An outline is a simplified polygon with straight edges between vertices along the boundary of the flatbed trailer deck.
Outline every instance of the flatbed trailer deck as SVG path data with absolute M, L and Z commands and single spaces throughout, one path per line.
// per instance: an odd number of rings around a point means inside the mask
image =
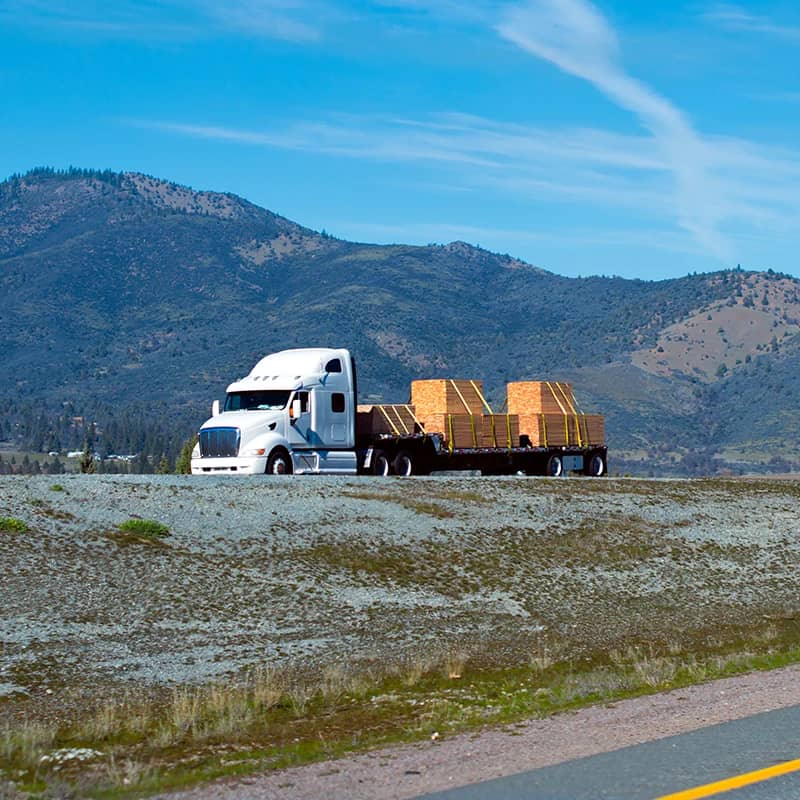
M 359 474 L 388 475 L 424 475 L 439 471 L 479 471 L 484 475 L 525 474 L 557 477 L 571 472 L 598 477 L 607 474 L 607 446 L 595 446 L 480 448 L 448 448 L 439 433 L 364 436 L 357 443 Z

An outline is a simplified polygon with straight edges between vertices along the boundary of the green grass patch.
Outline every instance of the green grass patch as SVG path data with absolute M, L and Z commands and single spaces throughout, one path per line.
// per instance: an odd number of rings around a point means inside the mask
M 29 527 L 27 523 L 17 518 L 11 517 L 0 517 L 0 532 L 21 533 L 29 532 Z
M 169 527 L 155 520 L 137 519 L 129 519 L 119 525 L 117 530 L 108 531 L 103 535 L 120 545 L 146 545 L 164 547 L 168 546 L 163 540 L 170 535 Z
M 121 531 L 139 536 L 151 538 L 161 538 L 169 536 L 170 532 L 168 527 L 162 523 L 153 520 L 141 519 L 130 519 L 118 525 Z

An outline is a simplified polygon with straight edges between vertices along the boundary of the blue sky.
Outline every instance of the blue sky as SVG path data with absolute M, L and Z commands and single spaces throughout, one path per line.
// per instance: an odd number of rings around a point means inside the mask
M 356 241 L 422 243 L 465 240 L 565 275 L 607 274 L 656 279 L 734 266 L 800 274 L 800 15 L 797 2 L 748 3 L 543 0 L 508 2 L 441 0 L 162 0 L 0 0 L 0 176 L 39 165 L 82 166 L 140 171 L 199 188 L 233 192 L 310 227 Z

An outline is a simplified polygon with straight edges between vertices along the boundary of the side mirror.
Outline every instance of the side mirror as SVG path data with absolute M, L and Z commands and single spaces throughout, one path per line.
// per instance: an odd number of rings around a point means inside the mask
M 218 399 L 215 399 L 212 404 L 212 417 L 217 417 L 220 413 L 220 404 Z
M 301 415 L 301 401 L 299 397 L 295 397 L 291 404 L 289 411 L 289 416 L 293 424 Z

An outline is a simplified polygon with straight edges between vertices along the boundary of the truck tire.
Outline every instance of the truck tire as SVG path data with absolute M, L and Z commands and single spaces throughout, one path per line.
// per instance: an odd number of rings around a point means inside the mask
M 371 471 L 373 475 L 384 477 L 389 475 L 391 472 L 391 465 L 388 457 L 383 450 L 377 449 L 373 451 L 371 463 Z
M 410 476 L 415 473 L 412 457 L 407 451 L 401 450 L 394 459 L 393 464 L 393 470 L 395 475 L 402 476 Z
M 265 473 L 271 475 L 277 475 L 292 474 L 293 469 L 291 457 L 285 449 L 281 448 L 276 448 L 270 454 L 268 458 Z
M 607 468 L 605 460 L 602 454 L 596 453 L 589 458 L 586 470 L 586 474 L 590 476 L 597 477 L 605 475 Z
M 547 462 L 547 475 L 553 477 L 560 477 L 563 472 L 563 463 L 562 458 L 558 455 L 552 455 Z

